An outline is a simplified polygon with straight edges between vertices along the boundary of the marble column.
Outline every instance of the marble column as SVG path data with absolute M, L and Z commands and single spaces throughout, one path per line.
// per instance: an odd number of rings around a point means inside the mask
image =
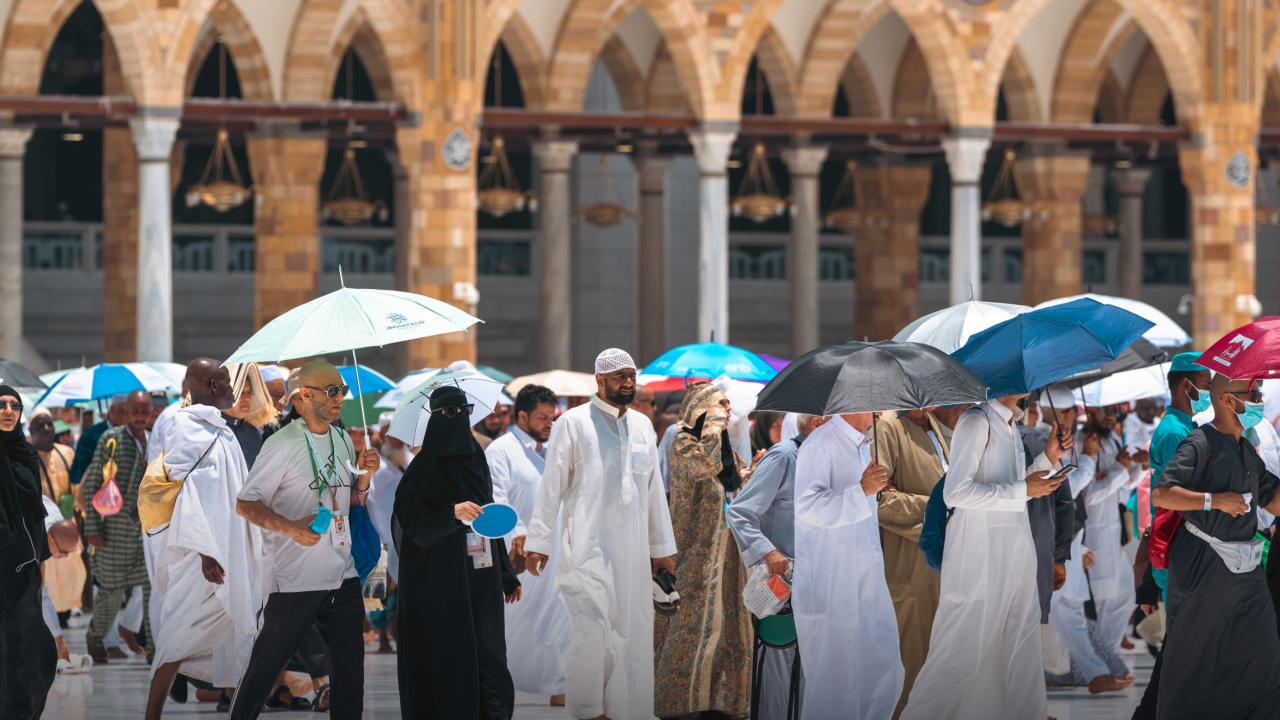
M 981 300 L 981 207 L 980 182 L 990 142 L 990 135 L 962 134 L 942 139 L 942 143 L 946 156 L 952 184 L 951 207 L 950 289 L 950 303 L 954 305 L 972 299 Z
M 1033 306 L 1052 299 L 1080 294 L 1083 290 L 1083 200 L 1089 180 L 1092 164 L 1089 151 L 1076 151 L 1058 147 L 1033 147 L 1014 162 L 1014 174 L 1021 199 L 1034 203 L 1032 217 L 1022 223 L 1022 304 Z
M 181 120 L 171 114 L 148 114 L 143 107 L 138 116 L 129 120 L 138 157 L 138 188 L 139 196 L 138 237 L 137 360 L 167 362 L 173 361 L 173 309 L 171 192 L 170 175 L 171 148 Z
M 23 197 L 24 181 L 23 166 L 26 144 L 32 133 L 32 128 L 0 128 L 0 297 L 5 298 L 0 304 L 0 356 L 19 361 L 24 357 L 23 288 L 24 201 Z
M 665 177 L 671 163 L 671 158 L 656 155 L 653 150 L 645 150 L 636 156 L 635 163 L 639 188 L 639 206 L 637 216 L 636 306 L 637 348 L 639 362 L 649 362 L 667 349 L 666 299 L 667 295 L 665 271 L 666 254 L 665 241 Z
M 578 147 L 576 141 L 548 139 L 533 142 L 533 154 L 537 161 L 538 175 L 538 253 L 539 311 L 538 356 L 539 368 L 545 370 L 571 368 L 571 339 L 572 317 L 571 290 L 571 206 L 570 169 Z
M 730 343 L 729 331 L 728 206 L 729 194 L 726 165 L 737 133 L 736 128 L 705 126 L 688 134 L 699 169 L 699 273 L 697 303 L 697 342 L 713 340 L 722 343 Z
M 1119 194 L 1118 221 L 1119 240 L 1118 247 L 1118 292 L 1120 296 L 1136 299 L 1142 299 L 1143 279 L 1143 196 L 1153 171 L 1148 168 L 1130 168 L 1112 171 L 1112 179 Z
M 819 174 L 828 151 L 825 146 L 803 145 L 784 149 L 781 154 L 790 174 L 792 199 L 790 235 L 786 258 L 790 319 L 790 353 L 793 358 L 820 346 L 819 236 L 821 231 Z

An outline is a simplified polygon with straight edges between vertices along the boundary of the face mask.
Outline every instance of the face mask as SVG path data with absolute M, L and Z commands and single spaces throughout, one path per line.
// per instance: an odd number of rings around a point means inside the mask
M 1192 414 L 1197 414 L 1207 411 L 1211 406 L 1211 400 L 1206 391 L 1197 390 L 1198 396 L 1193 399 L 1188 392 L 1188 398 L 1191 402 Z
M 1258 424 L 1264 418 L 1264 404 L 1246 401 L 1242 401 L 1245 407 L 1244 413 L 1238 413 L 1238 418 L 1243 428 L 1247 430 Z

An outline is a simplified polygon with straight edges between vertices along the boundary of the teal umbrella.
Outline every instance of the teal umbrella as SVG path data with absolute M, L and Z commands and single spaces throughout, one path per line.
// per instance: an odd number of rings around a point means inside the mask
M 451 304 L 422 295 L 392 290 L 346 288 L 344 283 L 340 289 L 287 311 L 266 324 L 226 359 L 225 363 L 248 362 L 280 363 L 285 360 L 351 352 L 354 365 L 359 366 L 355 351 L 362 348 L 379 347 L 410 340 L 463 331 L 482 321 Z M 356 373 L 357 396 L 364 395 L 360 388 L 361 377 Z
M 479 365 L 475 368 L 482 374 L 504 385 L 508 384 L 515 378 L 510 374 L 487 365 Z

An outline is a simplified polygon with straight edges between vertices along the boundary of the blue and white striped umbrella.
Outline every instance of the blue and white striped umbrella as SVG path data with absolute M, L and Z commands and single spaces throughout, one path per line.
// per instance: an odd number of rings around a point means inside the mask
M 117 364 L 106 363 L 72 371 L 62 376 L 37 400 L 36 407 L 62 407 L 95 400 L 110 398 L 116 395 L 141 390 L 149 392 L 174 390 L 178 387 L 170 378 L 145 364 L 136 362 Z
M 385 391 L 394 388 L 395 384 L 386 376 L 381 373 L 366 366 L 351 365 L 337 367 L 344 383 L 350 387 L 345 399 L 351 399 L 368 393 Z

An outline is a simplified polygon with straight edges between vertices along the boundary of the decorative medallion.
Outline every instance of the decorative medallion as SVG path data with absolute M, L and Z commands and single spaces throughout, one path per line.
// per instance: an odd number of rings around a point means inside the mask
M 442 156 L 446 165 L 453 170 L 463 170 L 470 166 L 472 147 L 470 137 L 460 128 L 455 128 L 447 137 L 442 147 Z
M 1229 159 L 1226 165 L 1226 177 L 1229 183 L 1236 188 L 1243 188 L 1247 186 L 1249 182 L 1251 174 L 1251 169 L 1249 160 L 1243 151 L 1236 151 Z

